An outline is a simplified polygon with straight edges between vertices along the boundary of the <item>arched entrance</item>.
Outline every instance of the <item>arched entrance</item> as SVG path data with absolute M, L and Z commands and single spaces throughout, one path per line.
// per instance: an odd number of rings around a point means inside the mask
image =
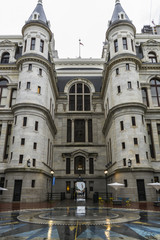
M 79 181 L 75 182 L 75 199 L 78 201 L 85 201 L 86 197 L 85 188 L 86 190 L 86 185 L 84 181 Z

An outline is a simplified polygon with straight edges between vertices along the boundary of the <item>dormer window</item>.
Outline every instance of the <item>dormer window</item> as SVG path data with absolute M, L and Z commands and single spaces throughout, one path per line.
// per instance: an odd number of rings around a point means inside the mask
M 32 16 L 32 20 L 38 20 L 39 18 L 39 13 L 34 12 Z
M 118 15 L 119 20 L 125 20 L 126 18 L 125 17 L 125 13 L 124 12 L 120 12 Z
M 148 54 L 149 62 L 153 63 L 157 63 L 157 58 L 155 52 L 149 52 Z

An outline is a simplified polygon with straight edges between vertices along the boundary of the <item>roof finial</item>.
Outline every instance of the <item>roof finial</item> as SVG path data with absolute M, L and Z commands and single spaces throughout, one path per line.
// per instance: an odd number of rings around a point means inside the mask
M 38 4 L 42 4 L 42 0 L 38 0 Z
M 120 2 L 120 0 L 116 0 L 115 4 L 121 3 Z

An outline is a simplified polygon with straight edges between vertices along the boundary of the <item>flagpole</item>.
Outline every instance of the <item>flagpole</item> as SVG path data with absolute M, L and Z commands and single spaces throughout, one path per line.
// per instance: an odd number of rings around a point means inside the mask
M 81 45 L 80 47 L 81 43 L 80 45 L 81 40 L 79 38 L 79 58 L 81 58 Z

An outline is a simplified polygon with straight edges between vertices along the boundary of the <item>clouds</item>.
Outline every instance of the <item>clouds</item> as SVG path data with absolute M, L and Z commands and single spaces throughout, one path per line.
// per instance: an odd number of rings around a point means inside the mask
M 115 2 L 110 0 L 43 0 L 43 5 L 47 18 L 51 24 L 51 29 L 53 32 L 55 37 L 56 47 L 59 53 L 59 57 L 63 58 L 68 57 L 78 57 L 78 51 L 79 37 L 85 45 L 82 49 L 81 56 L 85 58 L 94 57 L 101 57 L 103 43 L 105 39 L 105 34 L 108 26 L 108 22 L 111 18 L 114 8 Z M 15 1 L 7 0 L 1 4 L 0 24 L 1 34 L 5 34 L 14 35 L 21 34 L 21 30 L 25 22 L 29 17 L 37 4 L 38 0 L 13 0 Z M 140 32 L 143 25 L 148 24 L 154 19 L 155 24 L 159 22 L 160 6 L 159 0 L 121 0 L 122 6 L 131 20 L 136 27 L 137 31 Z

